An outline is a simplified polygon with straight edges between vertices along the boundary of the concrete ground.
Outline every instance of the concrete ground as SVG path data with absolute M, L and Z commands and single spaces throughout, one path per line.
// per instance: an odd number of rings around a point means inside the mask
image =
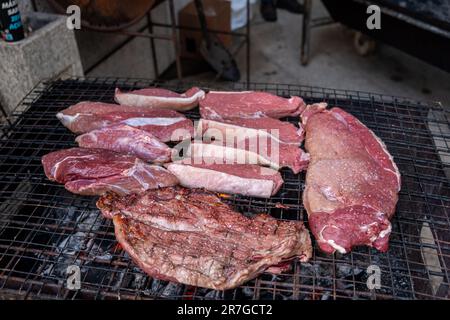
M 278 21 L 274 23 L 264 22 L 256 6 L 251 33 L 251 82 L 276 82 L 309 85 L 340 89 L 359 90 L 384 94 L 405 96 L 422 101 L 439 101 L 450 107 L 450 74 L 445 72 L 389 46 L 378 43 L 376 52 L 366 58 L 358 55 L 353 46 L 353 32 L 339 24 L 335 24 L 313 29 L 311 38 L 310 61 L 307 66 L 300 65 L 300 41 L 302 16 L 291 14 L 283 10 L 278 10 Z M 138 39 L 133 41 L 87 75 L 92 76 L 151 77 L 153 70 L 148 39 Z M 237 57 L 237 61 L 242 73 L 242 79 L 245 79 L 245 50 L 241 50 Z M 319 1 L 314 1 L 313 16 L 323 16 L 328 14 Z M 214 80 L 214 73 L 207 73 L 188 78 L 191 80 Z

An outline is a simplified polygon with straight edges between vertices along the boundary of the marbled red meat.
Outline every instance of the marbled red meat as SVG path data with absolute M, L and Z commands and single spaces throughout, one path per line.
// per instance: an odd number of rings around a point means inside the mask
M 57 117 L 68 129 L 77 134 L 90 132 L 90 131 L 103 128 L 115 124 L 124 124 L 147 131 L 163 142 L 176 141 L 180 141 L 193 135 L 193 126 L 192 121 L 188 119 L 183 115 L 173 110 L 168 110 L 152 109 L 97 102 L 91 102 L 87 101 L 78 103 L 58 113 Z
M 139 195 L 121 197 L 111 194 L 101 197 L 97 203 L 98 207 L 106 217 L 113 218 L 117 240 L 138 266 L 149 275 L 156 278 L 196 286 L 222 290 L 233 288 L 240 285 L 266 271 L 277 270 L 277 267 L 296 257 L 305 262 L 311 257 L 312 251 L 310 237 L 302 222 L 277 220 L 266 214 L 258 214 L 251 219 L 235 211 L 228 205 L 224 203 L 213 193 L 198 189 L 187 189 L 179 187 L 147 191 Z
M 170 162 L 172 149 L 160 141 L 150 133 L 124 124 L 119 124 L 92 131 L 77 137 L 76 141 L 81 148 L 94 148 L 111 150 L 116 152 L 129 154 L 148 162 L 161 163 Z
M 164 168 L 156 165 L 150 165 L 135 157 L 130 155 L 120 154 L 109 150 L 97 149 L 71 148 L 50 153 L 42 157 L 42 162 L 44 169 L 46 175 L 50 180 L 65 184 L 66 189 L 74 193 L 86 195 L 97 195 L 102 194 L 108 191 L 112 191 L 121 194 L 127 194 L 145 191 L 149 189 L 175 185 L 178 184 L 178 179 Z
M 306 176 L 306 187 L 302 197 L 309 216 L 309 225 L 321 249 L 329 254 L 336 250 L 342 253 L 349 252 L 353 246 L 370 245 L 381 251 L 387 251 L 391 227 L 390 220 L 394 213 L 401 184 L 399 171 L 396 165 L 383 142 L 370 130 L 353 116 L 339 108 L 325 109 L 325 104 L 309 105 L 303 115 L 306 133 L 305 146 L 311 157 Z
M 298 128 L 292 124 L 288 122 L 266 117 L 262 118 L 246 119 L 241 119 L 225 120 L 221 122 L 213 120 L 201 119 L 198 122 L 196 130 L 196 136 L 205 138 L 209 138 L 213 137 L 218 140 L 218 135 L 224 138 L 227 136 L 244 137 L 250 137 L 267 138 L 272 139 L 280 143 L 299 145 L 303 142 L 304 134 L 302 127 Z
M 256 118 L 265 117 L 280 118 L 290 116 L 298 116 L 304 110 L 305 105 L 301 97 L 295 96 L 288 98 L 280 97 L 266 92 L 252 91 L 232 92 L 234 91 L 209 91 L 204 99 L 200 101 L 200 113 L 202 118 L 207 119 L 220 121 L 228 119 L 243 118 Z
M 283 144 L 277 143 L 270 139 L 247 139 L 242 141 L 237 141 L 230 143 L 226 141 L 222 141 L 204 142 L 195 140 L 191 143 L 183 142 L 174 147 L 173 160 L 190 159 L 190 163 L 199 164 L 205 162 L 211 164 L 231 164 L 235 163 L 242 164 L 253 164 L 270 167 L 276 170 L 285 167 L 290 168 L 295 174 L 307 168 L 309 160 L 309 155 L 296 145 Z M 183 156 L 179 155 L 183 149 Z

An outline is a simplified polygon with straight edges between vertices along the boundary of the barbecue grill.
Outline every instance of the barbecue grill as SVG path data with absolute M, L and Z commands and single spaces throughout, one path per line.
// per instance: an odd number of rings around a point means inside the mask
M 159 82 L 137 79 L 71 79 L 39 84 L 0 128 L 0 298 L 45 299 L 301 299 L 449 299 L 450 249 L 450 185 L 448 177 L 450 166 L 450 147 L 449 110 L 440 105 L 415 102 L 409 99 L 362 92 L 338 90 L 295 85 L 269 84 L 249 84 L 251 90 L 263 90 L 283 96 L 301 95 L 307 103 L 325 101 L 332 106 L 339 106 L 357 117 L 383 140 L 394 157 L 402 175 L 402 188 L 394 219 L 389 252 L 381 253 L 367 247 L 357 248 L 348 254 L 327 255 L 319 251 L 315 244 L 313 258 L 307 264 L 294 261 L 292 269 L 277 275 L 266 273 L 234 290 L 217 291 L 152 279 L 138 268 L 116 242 L 111 221 L 102 217 L 95 205 L 96 198 L 73 195 L 45 177 L 40 161 L 43 155 L 52 151 L 75 146 L 74 135 L 61 125 L 55 116 L 56 112 L 82 100 L 112 102 L 115 87 L 134 89 L 150 86 L 159 86 L 180 92 L 194 85 L 207 89 L 208 85 L 178 82 Z M 245 215 L 265 211 L 278 219 L 308 220 L 301 198 L 305 177 L 304 173 L 295 176 L 288 170 L 282 170 L 282 174 L 285 184 L 277 195 L 269 199 L 234 196 L 224 199 Z M 74 266 L 79 268 L 81 281 L 79 290 L 67 286 L 68 270 Z M 381 272 L 380 287 L 369 289 L 367 282 L 371 265 L 377 266 Z M 247 90 L 247 84 L 214 84 L 214 89 L 231 90 Z M 187 113 L 190 118 L 197 119 L 200 114 L 195 110 Z M 287 118 L 294 123 L 296 118 Z

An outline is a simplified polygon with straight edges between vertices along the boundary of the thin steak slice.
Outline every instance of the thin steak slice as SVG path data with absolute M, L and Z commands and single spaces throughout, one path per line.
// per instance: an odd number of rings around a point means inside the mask
M 187 189 L 179 187 L 147 191 L 139 195 L 123 197 L 112 194 L 105 195 L 98 200 L 97 206 L 106 217 L 113 217 L 116 237 L 121 246 L 146 273 L 155 278 L 196 286 L 222 290 L 234 288 L 257 276 L 272 266 L 277 266 L 296 257 L 305 262 L 311 257 L 312 251 L 309 234 L 301 221 L 285 221 L 277 220 L 263 213 L 249 218 L 235 211 L 231 207 L 224 203 L 213 193 L 198 189 Z
M 157 163 L 162 163 L 169 162 L 171 158 L 171 154 L 172 150 L 165 144 L 160 141 L 150 133 L 124 124 L 119 124 L 92 131 L 77 137 L 76 141 L 81 148 L 95 148 L 111 150 L 116 152 L 129 154 L 146 161 Z
M 200 113 L 202 118 L 221 121 L 228 119 L 241 118 L 256 118 L 265 117 L 280 118 L 290 116 L 298 116 L 306 106 L 300 97 L 294 96 L 290 98 L 283 98 L 266 92 L 250 91 L 236 92 L 210 91 L 203 100 L 200 101 Z
M 60 112 L 56 115 L 63 125 L 73 132 L 79 134 L 85 133 L 115 124 L 124 124 L 144 130 L 150 133 L 163 142 L 178 141 L 191 137 L 193 134 L 193 126 L 192 121 L 188 119 L 182 114 L 172 110 L 152 109 L 97 102 L 92 102 L 86 101 L 74 105 Z
M 125 105 L 149 108 L 168 109 L 182 111 L 190 110 L 197 106 L 199 101 L 205 97 L 205 92 L 196 87 L 194 87 L 181 94 L 172 91 L 160 88 L 149 88 L 136 90 L 128 92 L 123 92 L 117 88 L 115 92 L 115 101 L 120 104 Z
M 166 168 L 177 177 L 181 185 L 190 188 L 203 188 L 207 190 L 224 193 L 238 194 L 257 197 L 268 198 L 277 193 L 283 183 L 283 180 L 279 172 L 269 168 L 262 167 L 257 165 L 233 164 L 195 164 L 187 165 L 182 163 L 170 163 L 166 165 Z
M 306 177 L 306 188 L 303 194 L 303 201 L 309 216 L 309 225 L 321 249 L 329 254 L 336 250 L 342 253 L 349 252 L 353 246 L 364 245 L 372 246 L 381 251 L 386 251 L 391 230 L 390 220 L 394 213 L 400 188 L 400 174 L 397 167 L 383 142 L 370 130 L 353 116 L 338 108 L 325 111 L 325 104 L 315 104 L 307 107 L 304 118 L 306 134 L 306 146 L 311 158 Z
M 247 139 L 243 141 L 235 141 L 230 144 L 226 141 L 221 141 L 205 142 L 194 140 L 194 142 L 189 144 L 183 142 L 173 148 L 175 151 L 172 156 L 173 161 L 181 160 L 179 156 L 181 150 L 183 150 L 183 159 L 189 158 L 192 164 L 200 164 L 204 162 L 211 164 L 253 164 L 270 167 L 277 170 L 283 167 L 289 168 L 296 174 L 307 168 L 309 160 L 309 155 L 296 145 L 280 144 L 268 139 Z
M 86 195 L 99 195 L 109 191 L 125 194 L 140 192 L 150 189 L 175 185 L 179 183 L 176 177 L 162 167 L 154 165 L 149 165 L 133 156 L 121 154 L 108 150 L 98 149 L 72 148 L 53 152 L 43 156 L 42 161 L 45 173 L 50 180 L 65 184 L 65 188 L 74 193 Z
M 199 119 L 196 129 L 196 136 L 198 137 L 209 138 L 214 137 L 215 139 L 222 140 L 228 136 L 241 137 L 251 137 L 268 138 L 281 143 L 299 145 L 302 143 L 304 136 L 303 128 L 298 128 L 291 123 L 272 118 L 262 117 L 264 118 L 244 119 L 237 118 L 232 120 L 226 120 L 223 122 L 205 119 Z

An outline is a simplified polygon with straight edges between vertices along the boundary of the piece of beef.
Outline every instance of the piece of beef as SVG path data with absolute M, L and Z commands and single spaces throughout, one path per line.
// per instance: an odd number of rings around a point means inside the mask
M 302 143 L 304 136 L 303 128 L 298 128 L 291 123 L 267 117 L 262 118 L 246 119 L 240 119 L 226 120 L 222 122 L 212 120 L 202 119 L 199 120 L 197 125 L 196 132 L 197 137 L 210 138 L 214 137 L 216 139 L 223 140 L 228 136 L 241 137 L 252 137 L 269 138 L 281 143 L 299 145 Z
M 305 262 L 311 257 L 312 251 L 310 237 L 302 222 L 277 220 L 265 214 L 259 214 L 253 218 L 249 218 L 235 211 L 228 205 L 222 202 L 214 193 L 198 189 L 190 189 L 176 187 L 148 191 L 139 195 L 125 197 L 109 194 L 101 197 L 97 203 L 98 207 L 106 217 L 113 217 L 116 237 L 121 246 L 141 269 L 151 276 L 160 279 L 219 290 L 234 288 L 257 276 L 272 266 L 277 266 L 296 257 Z
M 304 118 L 306 134 L 306 148 L 311 158 L 306 177 L 306 188 L 303 194 L 303 201 L 309 216 L 309 225 L 321 249 L 326 252 L 331 253 L 336 250 L 342 253 L 349 252 L 353 246 L 364 245 L 372 246 L 381 251 L 386 251 L 391 230 L 390 220 L 394 213 L 400 188 L 400 174 L 397 167 L 383 142 L 370 130 L 353 116 L 338 108 L 325 110 L 323 104 L 315 104 L 307 107 Z
M 162 163 L 169 162 L 171 158 L 171 154 L 172 150 L 165 144 L 160 141 L 149 132 L 126 125 L 122 124 L 119 124 L 92 131 L 77 137 L 76 141 L 81 148 L 95 148 L 111 150 L 116 152 L 129 154 L 137 157 L 145 161 L 157 163 Z
M 120 104 L 125 105 L 149 108 L 168 109 L 182 111 L 190 110 L 197 106 L 199 101 L 205 97 L 205 92 L 196 87 L 194 87 L 181 94 L 172 91 L 160 88 L 146 88 L 127 92 L 123 92 L 117 88 L 115 92 L 115 101 Z
M 98 102 L 81 102 L 59 112 L 56 116 L 68 129 L 77 134 L 90 132 L 90 131 L 103 128 L 115 124 L 124 124 L 144 130 L 150 133 L 163 142 L 176 141 L 180 141 L 193 136 L 193 122 L 180 113 L 173 110 L 151 109 L 146 108 L 125 106 Z
M 283 183 L 283 180 L 279 172 L 269 168 L 262 167 L 257 165 L 233 164 L 184 164 L 181 162 L 177 163 L 170 163 L 166 165 L 166 168 L 177 177 L 181 185 L 190 188 L 202 188 L 217 192 L 234 194 L 238 194 L 257 197 L 268 198 L 277 193 Z
M 112 191 L 122 194 L 127 194 L 141 192 L 150 189 L 162 187 L 171 186 L 178 184 L 178 179 L 164 168 L 156 165 L 149 165 L 134 156 L 121 154 L 109 150 L 97 149 L 71 148 L 50 153 L 42 157 L 42 162 L 46 176 L 51 180 L 65 184 L 66 189 L 74 193 L 86 195 L 99 195 L 108 191 Z
M 172 156 L 173 161 L 181 160 L 180 150 L 183 150 L 183 159 L 189 158 L 192 164 L 200 164 L 204 162 L 211 164 L 255 164 L 263 166 L 267 166 L 277 170 L 283 167 L 289 167 L 295 174 L 307 168 L 309 160 L 309 155 L 296 145 L 280 144 L 270 139 L 258 139 L 248 139 L 241 141 L 235 141 L 231 143 L 227 141 L 221 141 L 205 142 L 194 140 L 194 142 L 189 144 L 183 142 L 173 148 L 175 151 Z
M 304 110 L 305 106 L 304 102 L 300 97 L 294 96 L 290 98 L 283 98 L 266 92 L 250 91 L 234 92 L 210 91 L 203 100 L 200 101 L 200 113 L 202 118 L 206 119 L 222 121 L 227 119 L 244 118 L 256 118 L 265 117 L 280 118 L 290 116 L 298 116 Z

